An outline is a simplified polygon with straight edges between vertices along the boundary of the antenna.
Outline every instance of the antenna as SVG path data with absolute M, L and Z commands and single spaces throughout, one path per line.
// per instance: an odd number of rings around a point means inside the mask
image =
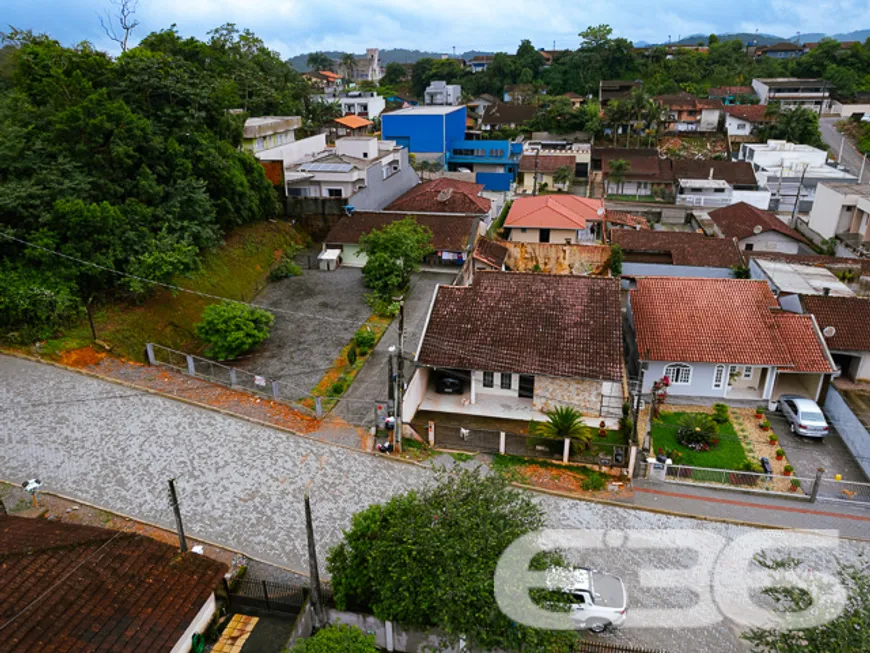
M 823 335 L 827 338 L 832 338 L 836 333 L 836 329 L 832 326 L 828 326 L 823 329 Z

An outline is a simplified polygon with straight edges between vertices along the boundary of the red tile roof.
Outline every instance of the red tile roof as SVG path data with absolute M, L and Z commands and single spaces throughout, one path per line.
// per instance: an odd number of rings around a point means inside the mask
M 768 122 L 772 119 L 765 116 L 768 107 L 764 105 L 727 105 L 724 109 L 727 114 L 742 120 L 753 123 Z
M 474 258 L 500 270 L 508 254 L 508 248 L 503 244 L 484 238 L 480 238 L 477 242 L 473 255 Z
M 725 237 L 742 239 L 751 237 L 756 234 L 756 228 L 760 227 L 759 233 L 774 231 L 803 243 L 808 244 L 807 240 L 799 232 L 787 225 L 772 212 L 759 209 L 745 202 L 741 202 L 736 204 L 710 211 L 708 215 Z
M 645 277 L 637 279 L 637 288 L 630 292 L 640 360 L 671 362 L 692 362 L 776 366 L 788 371 L 830 373 L 834 371 L 821 338 L 809 316 L 783 312 L 766 282 L 758 280 L 713 279 L 662 277 Z
M 682 92 L 681 93 L 657 96 L 655 100 L 663 106 L 677 111 L 688 110 L 715 109 L 721 109 L 723 105 L 720 100 L 716 99 L 699 98 L 688 93 Z
M 729 268 L 743 263 L 740 252 L 735 242 L 730 239 L 710 238 L 698 233 L 686 232 L 642 231 L 619 229 L 611 232 L 611 242 L 620 246 L 626 254 L 626 258 L 630 260 L 629 254 L 634 253 L 652 254 L 657 253 L 666 253 L 671 255 L 671 263 L 676 265 Z
M 542 155 L 537 157 L 537 170 L 541 173 L 552 173 L 563 167 L 569 167 L 573 175 L 576 158 L 571 155 Z M 536 168 L 535 155 L 523 155 L 519 164 L 519 170 L 523 172 L 534 172 Z
M 643 231 L 650 231 L 649 221 L 644 217 L 633 215 L 625 212 L 609 209 L 606 210 L 606 222 L 613 224 L 626 225 L 634 228 L 638 228 Z
M 750 86 L 725 86 L 721 87 L 713 87 L 708 90 L 708 96 L 723 97 L 731 95 L 754 95 L 754 89 Z
M 170 651 L 205 604 L 227 569 L 226 565 L 193 553 L 180 554 L 174 547 L 141 535 L 81 525 L 9 516 L 0 518 L 0 624 L 6 625 L 0 633 L 0 649 L 5 653 L 90 653 L 97 650 L 124 653 L 157 653 Z
M 411 215 L 417 223 L 428 228 L 432 233 L 432 246 L 437 250 L 444 250 L 454 252 L 463 252 L 467 250 L 477 233 L 478 218 L 471 216 L 447 215 Z M 331 244 L 357 244 L 362 236 L 374 229 L 380 229 L 406 217 L 404 213 L 358 212 L 342 218 L 332 228 L 327 235 L 324 242 Z
M 586 227 L 587 221 L 602 220 L 598 212 L 604 209 L 604 200 L 559 194 L 528 197 L 519 197 L 514 200 L 505 222 L 505 227 L 516 228 L 582 229 Z
M 800 299 L 806 311 L 815 316 L 819 328 L 823 330 L 827 327 L 833 327 L 835 331 L 834 336 L 824 337 L 830 349 L 846 351 L 866 352 L 870 350 L 870 299 L 855 297 L 813 296 L 804 296 Z
M 621 381 L 623 362 L 619 280 L 616 279 L 512 272 L 476 271 L 472 286 L 438 286 L 418 356 L 419 363 L 434 367 L 508 372 L 559 377 L 598 379 L 613 381 Z
M 491 200 L 480 195 L 484 185 L 447 178 L 441 178 L 424 182 L 414 187 L 389 205 L 385 210 L 398 211 L 442 213 L 485 214 L 491 210 Z

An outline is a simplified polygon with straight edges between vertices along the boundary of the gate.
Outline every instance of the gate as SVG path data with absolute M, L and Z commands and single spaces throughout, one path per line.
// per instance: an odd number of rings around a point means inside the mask
M 235 606 L 244 606 L 291 614 L 299 614 L 308 595 L 308 591 L 306 587 L 276 583 L 263 580 L 241 579 L 233 582 L 232 586 L 227 588 L 228 599 L 231 608 Z

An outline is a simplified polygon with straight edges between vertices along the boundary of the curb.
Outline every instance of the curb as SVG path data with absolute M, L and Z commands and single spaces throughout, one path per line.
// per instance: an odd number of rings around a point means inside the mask
M 111 509 L 106 508 L 78 498 L 68 496 L 58 492 L 40 490 L 41 494 L 50 495 L 73 503 L 82 505 L 135 522 L 170 533 L 174 532 L 170 528 Z M 184 532 L 191 540 L 240 555 L 251 560 L 309 578 L 309 573 L 299 571 L 285 565 L 265 560 L 224 544 L 219 544 L 207 539 L 199 537 L 189 532 Z M 5 483 L 12 486 L 21 486 L 7 480 L 0 478 L 0 483 Z

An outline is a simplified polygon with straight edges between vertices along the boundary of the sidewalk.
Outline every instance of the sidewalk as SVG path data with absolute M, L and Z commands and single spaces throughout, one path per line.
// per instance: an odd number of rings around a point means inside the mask
M 870 541 L 870 510 L 859 506 L 854 507 L 828 502 L 812 503 L 763 495 L 693 487 L 682 484 L 652 482 L 635 478 L 633 498 L 620 502 L 644 508 L 650 508 L 677 512 L 692 516 L 735 520 L 769 526 L 802 529 L 837 529 L 842 536 Z

